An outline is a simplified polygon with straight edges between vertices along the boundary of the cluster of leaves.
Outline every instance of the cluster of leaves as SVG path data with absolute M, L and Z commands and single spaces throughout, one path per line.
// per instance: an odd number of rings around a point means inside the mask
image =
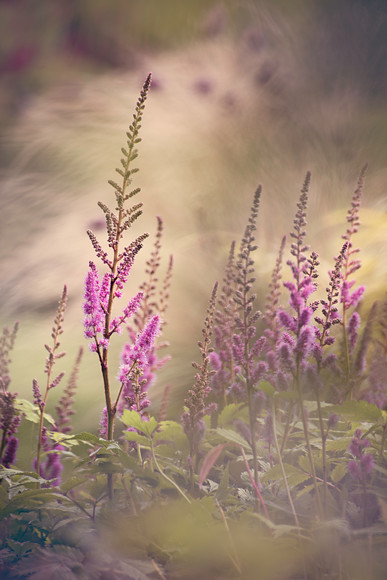
M 46 412 L 48 393 L 62 380 L 63 372 L 52 378 L 53 364 L 64 354 L 58 351 L 66 299 L 65 288 L 52 331 L 53 346 L 47 346 L 46 389 L 43 397 L 36 379 L 33 383 L 34 403 L 19 400 L 10 391 L 9 362 L 17 328 L 4 331 L 0 344 L 1 478 L 0 489 L 0 573 L 2 578 L 168 579 L 233 578 L 272 580 L 382 578 L 386 568 L 387 517 L 386 468 L 387 400 L 387 301 L 373 306 L 362 325 L 359 312 L 364 290 L 353 277 L 361 265 L 354 239 L 360 223 L 359 213 L 365 173 L 363 168 L 347 217 L 347 227 L 324 293 L 319 294 L 318 255 L 306 245 L 306 219 L 310 174 L 305 177 L 290 237 L 289 278 L 281 284 L 286 239 L 282 239 L 263 315 L 255 309 L 255 239 L 261 188 L 255 192 L 249 220 L 239 247 L 232 243 L 223 282 L 214 286 L 205 320 L 194 384 L 188 391 L 180 420 L 168 420 L 164 404 L 158 418 L 148 413 L 148 389 L 161 362 L 156 355 L 155 335 L 163 326 L 172 266 L 171 260 L 159 292 L 157 272 L 160 262 L 162 223 L 159 218 L 154 250 L 147 264 L 147 280 L 119 318 L 112 318 L 112 302 L 120 297 L 133 261 L 145 236 L 119 251 L 119 240 L 140 210 L 138 205 L 128 211 L 123 204 L 139 190 L 125 193 L 134 169 L 129 170 L 150 80 L 148 76 L 128 135 L 128 148 L 123 151 L 122 185 L 114 184 L 117 214 L 101 203 L 106 219 L 108 245 L 114 255 L 110 258 L 92 233 L 88 233 L 96 251 L 107 271 L 100 280 L 94 263 L 89 269 L 85 293 L 85 333 L 100 363 L 107 408 L 99 434 L 71 432 L 72 405 L 81 351 L 54 418 Z M 37 450 L 33 472 L 17 468 L 16 444 L 21 419 L 36 426 Z M 111 337 L 125 321 L 130 337 L 122 353 L 117 397 L 112 395 L 113 382 L 108 373 L 108 350 Z

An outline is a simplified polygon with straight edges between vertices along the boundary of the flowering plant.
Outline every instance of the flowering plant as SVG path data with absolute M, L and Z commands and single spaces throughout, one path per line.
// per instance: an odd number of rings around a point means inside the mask
M 179 414 L 167 419 L 166 396 L 158 416 L 151 410 L 152 388 L 159 368 L 170 358 L 157 356 L 163 344 L 158 341 L 164 326 L 173 264 L 171 257 L 163 281 L 158 281 L 163 223 L 159 217 L 154 248 L 146 266 L 146 279 L 117 315 L 112 311 L 123 295 L 136 258 L 148 234 L 142 234 L 124 247 L 123 236 L 141 214 L 141 203 L 128 208 L 126 203 L 141 190 L 130 190 L 143 112 L 151 80 L 150 74 L 142 89 L 122 153 L 119 184 L 112 182 L 116 204 L 114 210 L 99 202 L 106 220 L 107 251 L 91 231 L 87 231 L 104 273 L 90 260 L 84 291 L 84 334 L 99 365 L 105 402 L 100 423 L 93 432 L 72 433 L 71 420 L 82 347 L 54 413 L 49 413 L 50 391 L 60 388 L 65 373 L 53 374 L 53 368 L 65 353 L 60 350 L 68 288 L 63 289 L 47 350 L 45 390 L 35 378 L 32 383 L 33 403 L 19 399 L 10 390 L 10 356 L 18 328 L 5 329 L 0 339 L 0 573 L 3 578 L 130 578 L 147 579 L 242 578 L 261 579 L 383 578 L 387 534 L 386 457 L 386 404 L 387 302 L 374 304 L 362 323 L 360 309 L 366 289 L 353 278 L 362 265 L 354 241 L 360 223 L 359 214 L 366 169 L 362 170 L 347 216 L 347 228 L 324 290 L 320 291 L 319 257 L 306 243 L 308 198 L 312 175 L 307 174 L 300 195 L 290 237 L 289 275 L 282 271 L 287 239 L 283 236 L 262 315 L 256 308 L 255 233 L 258 227 L 261 186 L 255 192 L 247 225 L 239 246 L 232 242 L 222 284 L 214 283 L 199 348 L 201 358 Z M 35 440 L 32 462 L 25 466 L 17 456 L 18 449 L 27 446 L 24 425 L 31 425 Z M 126 328 L 127 337 L 117 364 L 111 364 L 111 341 Z

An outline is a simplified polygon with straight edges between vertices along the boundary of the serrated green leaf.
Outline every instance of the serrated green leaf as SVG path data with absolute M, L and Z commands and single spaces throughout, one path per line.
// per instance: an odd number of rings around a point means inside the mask
M 137 411 L 133 411 L 125 409 L 121 418 L 122 421 L 126 426 L 135 428 L 149 438 L 151 437 L 153 433 L 157 428 L 158 424 L 156 419 L 154 417 L 150 417 L 148 421 L 143 420 L 141 416 Z
M 344 478 L 348 471 L 347 470 L 347 463 L 345 462 L 339 462 L 332 471 L 331 474 L 331 478 L 332 482 L 336 484 L 338 483 Z
M 45 489 L 28 490 L 13 497 L 11 501 L 0 511 L 0 519 L 6 517 L 12 513 L 14 514 L 21 512 L 29 511 L 40 507 L 51 502 L 53 500 L 58 500 L 62 501 L 65 499 L 63 495 L 51 489 Z
M 17 410 L 22 413 L 28 421 L 35 423 L 39 423 L 40 419 L 40 413 L 36 405 L 25 399 L 16 399 L 14 405 Z M 44 413 L 44 418 L 49 424 L 54 425 L 55 421 L 51 415 L 47 413 Z
M 351 442 L 352 438 L 353 437 L 341 437 L 341 438 L 333 440 L 328 440 L 326 443 L 326 450 L 329 451 L 334 451 L 336 452 L 341 451 L 345 451 L 349 446 Z
M 93 445 L 98 445 L 103 447 L 107 447 L 111 442 L 101 438 L 93 434 L 86 432 L 82 432 L 71 436 L 69 436 L 69 439 L 72 439 Z
M 138 443 L 142 445 L 147 446 L 149 447 L 150 443 L 149 438 L 139 434 L 137 431 L 125 431 L 124 436 L 123 434 L 124 439 L 129 441 Z
M 174 421 L 167 421 L 167 420 L 159 423 L 157 432 L 155 433 L 154 438 L 155 441 L 171 441 L 175 443 L 179 441 L 186 438 L 181 424 Z
M 218 428 L 213 430 L 212 431 L 228 441 L 229 441 L 236 444 L 237 445 L 250 450 L 250 446 L 244 438 L 236 432 L 230 429 Z
M 363 401 L 346 401 L 339 405 L 333 405 L 327 409 L 331 412 L 339 414 L 352 421 L 367 422 L 374 423 L 382 418 L 382 412 L 376 405 Z
M 283 465 L 286 476 L 287 481 L 290 488 L 294 487 L 310 479 L 310 475 L 292 465 L 284 463 Z M 280 465 L 276 465 L 276 466 L 268 470 L 261 478 L 261 483 L 267 483 L 273 481 L 277 482 L 281 485 L 283 485 L 283 478 L 282 471 Z

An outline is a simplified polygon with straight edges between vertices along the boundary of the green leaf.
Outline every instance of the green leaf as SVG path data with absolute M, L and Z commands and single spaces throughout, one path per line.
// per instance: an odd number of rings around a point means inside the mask
M 217 434 L 221 437 L 237 445 L 250 450 L 250 446 L 244 438 L 240 435 L 231 429 L 218 428 L 213 430 L 212 431 Z
M 332 451 L 336 452 L 341 451 L 345 451 L 349 446 L 351 442 L 352 438 L 353 437 L 340 437 L 342 438 L 329 440 L 326 443 L 326 450 L 328 451 Z
M 240 409 L 240 405 L 238 405 L 234 403 L 232 403 L 223 408 L 223 409 L 219 415 L 218 420 L 218 425 L 221 426 L 230 425 L 235 418 L 238 413 Z
M 339 414 L 352 421 L 367 422 L 374 423 L 382 418 L 382 412 L 376 405 L 363 401 L 346 401 L 339 405 L 333 405 L 330 407 L 326 407 L 326 410 Z
M 289 464 L 283 464 L 284 469 L 286 476 L 287 481 L 290 488 L 294 487 L 310 479 L 310 475 L 301 470 L 294 466 Z M 283 480 L 282 471 L 280 465 L 276 465 L 276 466 L 268 470 L 261 478 L 261 482 L 266 483 L 273 481 L 275 481 L 283 485 Z
M 263 380 L 258 383 L 258 390 L 263 392 L 264 393 L 270 398 L 272 398 L 275 394 L 275 388 L 267 381 Z
M 348 471 L 347 470 L 347 462 L 339 462 L 332 471 L 331 474 L 331 478 L 332 482 L 336 484 L 338 483 L 344 478 Z
M 135 428 L 149 438 L 151 437 L 153 433 L 156 429 L 158 425 L 157 421 L 154 417 L 150 417 L 149 421 L 144 421 L 141 416 L 137 411 L 132 411 L 125 409 L 121 418 L 122 421 L 126 426 Z
M 19 411 L 24 414 L 25 418 L 29 421 L 35 423 L 39 423 L 39 415 L 37 407 L 27 400 L 23 399 L 16 399 L 14 403 L 15 408 Z
M 45 488 L 43 489 L 31 490 L 25 491 L 15 496 L 0 512 L 0 519 L 6 517 L 11 514 L 14 513 L 30 511 L 41 507 L 49 503 L 53 500 L 57 500 L 64 501 L 65 497 L 54 490 Z
M 110 442 L 95 435 L 87 432 L 81 432 L 81 433 L 74 435 L 70 436 L 69 439 L 74 439 L 74 440 L 83 442 L 88 443 L 94 445 L 99 445 L 104 447 L 108 446 Z
M 25 399 L 16 399 L 14 404 L 16 409 L 25 416 L 27 420 L 33 423 L 39 423 L 40 419 L 40 413 L 36 405 Z M 44 418 L 49 424 L 54 425 L 55 421 L 51 415 L 47 413 L 44 413 Z
M 142 435 L 141 435 L 136 431 L 125 431 L 124 435 L 123 435 L 125 439 L 129 441 L 138 443 L 142 445 L 147 446 L 149 447 L 150 443 L 148 438 Z
M 176 443 L 184 438 L 185 440 L 185 435 L 181 424 L 174 421 L 165 420 L 159 423 L 159 430 L 155 433 L 154 438 L 155 441 L 171 441 Z

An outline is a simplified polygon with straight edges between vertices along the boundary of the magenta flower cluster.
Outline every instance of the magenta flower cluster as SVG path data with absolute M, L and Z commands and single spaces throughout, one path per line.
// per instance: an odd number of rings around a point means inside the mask
M 151 404 L 146 396 L 147 392 L 152 384 L 155 377 L 155 371 L 158 368 L 157 359 L 154 347 L 155 340 L 160 330 L 160 319 L 159 315 L 155 315 L 150 320 L 143 330 L 132 343 L 128 342 L 125 345 L 121 354 L 121 364 L 117 377 L 122 387 L 122 392 L 118 408 L 119 412 L 126 408 L 137 411 L 141 413 Z M 134 379 L 138 376 L 139 380 Z
M 135 313 L 139 306 L 143 296 L 141 292 L 137 293 L 123 310 L 122 315 L 111 320 L 108 329 L 106 329 L 106 315 L 108 311 L 108 305 L 110 286 L 112 278 L 110 273 L 105 273 L 101 281 L 96 266 L 91 260 L 89 263 L 89 270 L 86 279 L 84 297 L 84 329 L 85 337 L 92 340 L 90 344 L 90 350 L 96 352 L 99 348 L 108 349 L 110 336 L 115 332 L 120 332 L 122 324 L 131 316 Z
M 61 481 L 61 474 L 63 470 L 63 466 L 61 462 L 61 451 L 63 451 L 63 446 L 53 441 L 48 436 L 47 429 L 44 425 L 42 429 L 42 450 L 45 454 L 44 460 L 40 462 L 39 475 L 51 483 L 44 484 L 43 487 L 55 486 L 59 486 Z M 34 468 L 37 469 L 37 461 L 35 458 L 34 463 Z

